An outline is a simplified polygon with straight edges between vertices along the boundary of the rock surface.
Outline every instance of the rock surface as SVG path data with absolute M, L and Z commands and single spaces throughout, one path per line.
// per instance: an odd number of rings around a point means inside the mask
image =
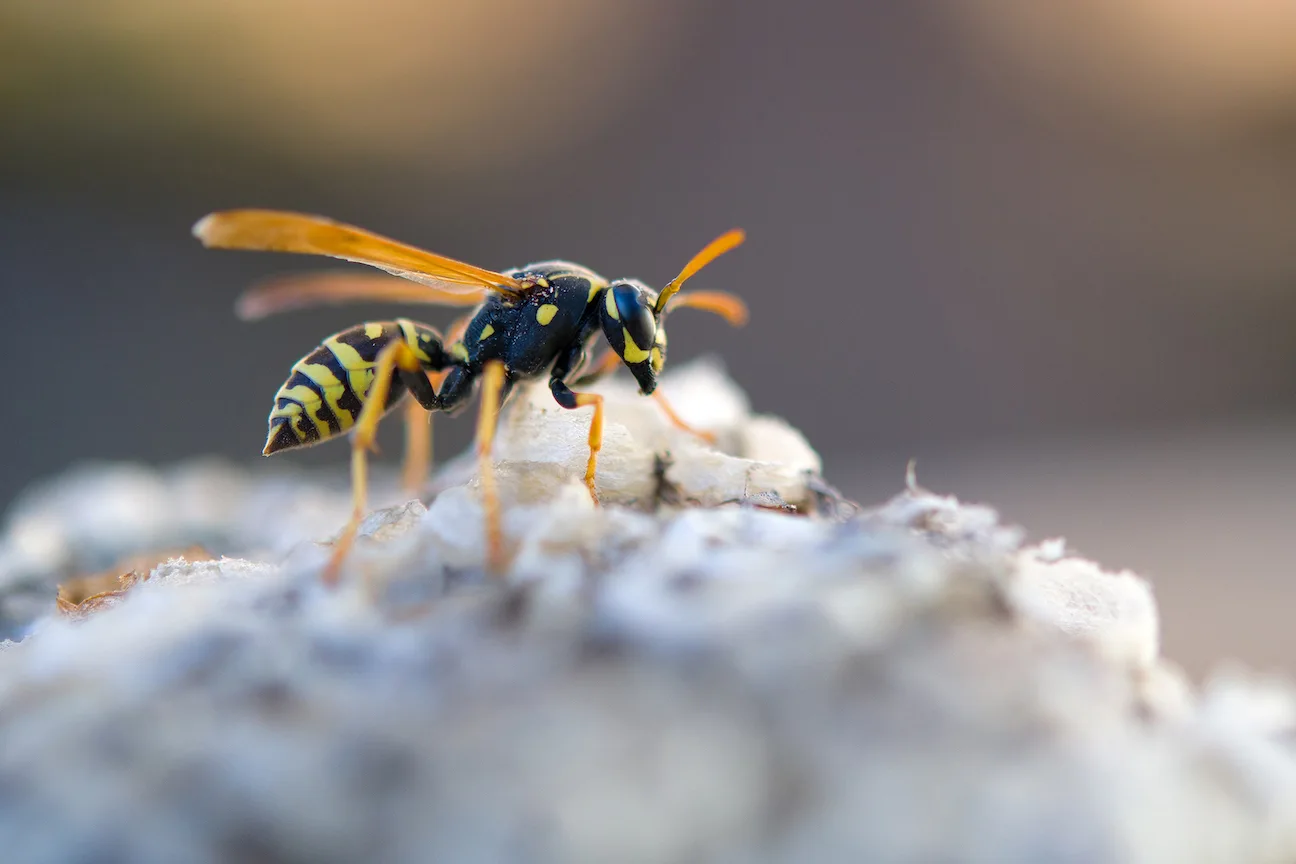
M 484 575 L 478 493 L 470 458 L 446 464 L 422 502 L 382 489 L 341 588 L 324 590 L 317 571 L 349 507 L 343 484 L 201 463 L 160 472 L 131 465 L 84 469 L 33 493 L 14 510 L 0 546 L 0 620 L 15 639 L 0 651 L 0 836 L 4 862 L 932 862 L 1289 862 L 1296 858 L 1296 700 L 1286 685 L 1230 672 L 1195 690 L 1159 652 L 1157 608 L 1147 582 L 1070 555 L 1059 540 L 1031 547 L 992 511 L 910 487 L 881 507 L 858 509 L 823 485 L 815 452 L 781 420 L 751 417 L 746 400 L 715 367 L 698 365 L 665 378 L 678 413 L 718 436 L 715 450 L 669 425 L 654 405 L 617 380 L 604 385 L 609 411 L 597 509 L 581 485 L 588 412 L 564 412 L 541 394 L 520 393 L 504 416 L 497 452 L 513 566 L 506 580 Z M 54 584 L 133 552 L 198 543 L 225 557 L 212 561 L 169 560 L 121 596 L 82 618 L 53 613 Z

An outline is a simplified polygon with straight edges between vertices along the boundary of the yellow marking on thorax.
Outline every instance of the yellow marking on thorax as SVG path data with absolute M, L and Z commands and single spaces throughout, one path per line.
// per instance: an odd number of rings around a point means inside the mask
M 623 327 L 623 335 L 625 344 L 622 356 L 625 361 L 632 364 L 642 362 L 650 358 L 649 352 L 637 346 L 627 329 Z
M 449 353 L 460 362 L 465 363 L 469 363 L 469 355 L 466 348 L 460 340 L 449 347 Z
M 492 324 L 487 324 L 481 332 L 478 338 L 479 343 L 495 333 L 495 329 Z
M 614 320 L 619 320 L 619 312 L 617 308 L 613 292 L 609 290 L 606 292 L 605 299 L 605 303 L 608 314 Z
M 539 307 L 536 312 L 536 319 L 541 326 L 547 326 L 558 312 L 558 307 L 554 304 L 544 304 Z

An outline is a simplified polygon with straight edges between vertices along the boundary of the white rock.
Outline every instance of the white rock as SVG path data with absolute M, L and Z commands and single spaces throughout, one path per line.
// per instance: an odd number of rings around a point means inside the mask
M 1009 596 L 1016 609 L 1039 623 L 1084 640 L 1103 651 L 1112 661 L 1146 669 L 1156 661 L 1159 651 L 1159 620 L 1150 585 L 1146 581 L 1127 571 L 1108 573 L 1092 562 L 1077 558 L 1056 558 L 1057 548 L 1050 546 L 1041 551 L 1037 548 L 1023 550 L 1018 556 L 1016 576 L 1009 586 Z
M 608 412 L 596 508 L 583 483 L 589 411 L 563 412 L 544 390 L 520 392 L 504 416 L 495 455 L 511 569 L 500 577 L 483 573 L 485 525 L 471 453 L 442 469 L 431 500 L 378 509 L 365 520 L 341 587 L 326 590 L 317 577 L 351 505 L 344 485 L 202 464 L 166 470 L 105 466 L 60 480 L 20 504 L 0 545 L 0 621 L 28 627 L 33 595 L 49 603 L 66 570 L 155 543 L 212 543 L 220 561 L 164 563 L 113 604 L 79 618 L 48 614 L 0 651 L 0 832 L 6 861 L 40 864 L 97 857 L 136 862 L 216 861 L 729 862 L 937 861 L 1279 864 L 1296 858 L 1296 695 L 1287 683 L 1235 672 L 1215 677 L 1200 694 L 1159 651 L 1157 609 L 1147 582 L 1070 555 L 1061 540 L 1023 549 L 1021 529 L 1001 524 L 994 510 L 910 487 L 890 502 L 847 518 L 817 516 L 819 456 L 781 420 L 751 417 L 746 399 L 713 365 L 678 370 L 663 383 L 680 415 L 717 436 L 714 450 L 668 422 L 658 406 L 617 379 L 602 385 Z M 377 481 L 374 500 L 397 500 Z

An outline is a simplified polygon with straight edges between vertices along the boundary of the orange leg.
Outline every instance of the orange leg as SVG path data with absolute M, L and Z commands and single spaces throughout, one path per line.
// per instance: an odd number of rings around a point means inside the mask
M 351 462 L 353 505 L 352 517 L 335 545 L 333 554 L 323 572 L 322 578 L 326 585 L 335 585 L 338 581 L 341 565 L 353 545 L 359 528 L 366 514 L 367 488 L 367 452 L 373 449 L 378 426 L 384 410 L 392 379 L 397 368 L 407 371 L 419 371 L 421 367 L 416 356 L 404 342 L 393 342 L 381 351 L 377 359 L 375 375 L 353 433 Z
M 586 393 L 575 393 L 576 408 L 591 404 L 594 409 L 588 436 L 589 454 L 585 478 L 585 483 L 590 494 L 595 503 L 599 503 L 595 482 L 597 456 L 601 449 L 604 414 L 604 397 L 598 394 Z
M 716 442 L 716 436 L 712 433 L 694 428 L 685 422 L 675 411 L 659 388 L 653 392 L 659 405 L 673 425 L 684 431 L 702 439 L 713 446 Z
M 607 351 L 590 369 L 590 371 L 581 376 L 585 380 L 592 380 L 614 372 L 622 359 L 613 351 Z
M 402 487 L 411 496 L 419 494 L 426 485 L 432 466 L 432 418 L 423 416 L 428 412 L 415 400 L 410 400 L 406 407 L 405 423 L 406 427 L 406 448 L 403 462 Z M 447 331 L 445 340 L 447 345 L 459 340 L 474 316 L 470 313 L 455 320 Z M 450 370 L 438 372 L 426 372 L 427 376 L 434 389 L 439 390 Z
M 423 488 L 430 472 L 432 440 L 432 418 L 415 399 L 408 399 L 405 408 L 405 450 L 402 473 L 402 487 L 407 494 L 413 496 L 418 494 Z
M 488 572 L 502 574 L 507 563 L 504 546 L 499 498 L 495 480 L 494 467 L 491 457 L 491 450 L 497 426 L 501 395 L 505 379 L 505 368 L 502 362 L 494 360 L 486 362 L 483 372 L 477 432 L 477 447 L 482 498 L 486 525 L 487 555 L 486 559 Z
M 424 489 L 431 474 L 433 463 L 433 415 L 412 399 L 406 403 L 405 412 L 406 444 L 402 472 L 402 489 L 412 497 L 419 495 Z M 449 372 L 428 372 L 427 377 L 437 391 Z
M 589 405 L 594 407 L 588 438 L 589 454 L 585 476 L 585 484 L 595 504 L 599 503 L 595 481 L 598 454 L 602 445 L 604 410 L 604 396 L 591 393 L 574 392 L 558 377 L 551 377 L 550 388 L 557 403 L 565 409 L 572 410 Z
M 586 386 L 614 372 L 621 362 L 621 358 L 613 351 L 608 350 L 598 360 L 589 365 L 588 369 L 580 371 L 571 383 L 575 386 Z
M 674 426 L 688 433 L 700 438 L 708 444 L 715 445 L 716 437 L 713 433 L 696 429 L 685 422 L 675 411 L 660 389 L 656 389 L 654 395 L 663 411 Z M 592 366 L 589 371 L 580 376 L 578 384 L 587 384 L 613 372 L 622 360 L 615 352 L 609 351 Z

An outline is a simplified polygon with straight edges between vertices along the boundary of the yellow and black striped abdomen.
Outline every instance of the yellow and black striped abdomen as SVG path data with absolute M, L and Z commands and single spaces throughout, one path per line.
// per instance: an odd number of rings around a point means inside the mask
M 427 337 L 438 336 L 430 328 L 402 320 L 394 322 L 365 323 L 330 336 L 317 348 L 294 365 L 290 377 L 276 394 L 275 405 L 269 417 L 269 433 L 264 451 L 265 455 L 289 448 L 311 445 L 339 435 L 353 427 L 364 405 L 373 382 L 378 354 L 394 340 L 405 341 L 424 360 Z M 390 410 L 405 394 L 406 389 L 398 378 L 393 378 L 385 407 Z

